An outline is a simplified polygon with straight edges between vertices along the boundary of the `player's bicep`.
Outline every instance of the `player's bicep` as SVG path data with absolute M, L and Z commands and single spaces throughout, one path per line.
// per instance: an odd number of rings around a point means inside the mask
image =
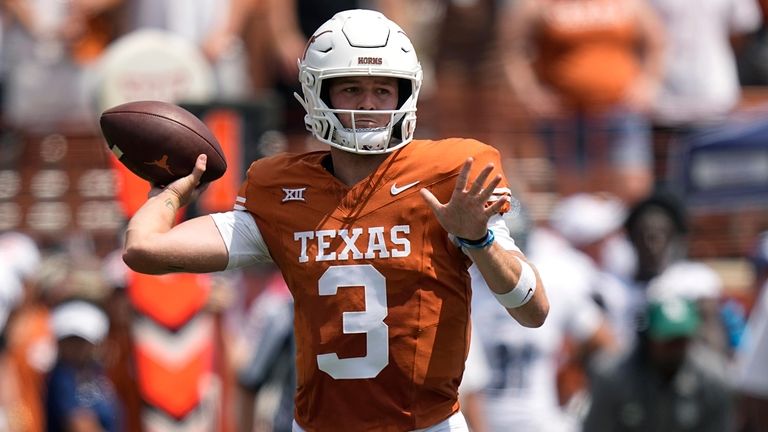
M 202 216 L 185 221 L 163 234 L 162 244 L 166 250 L 160 252 L 166 257 L 165 262 L 166 268 L 164 272 L 188 272 L 199 273 L 220 271 L 226 268 L 228 261 L 227 248 L 212 218 L 207 216 Z

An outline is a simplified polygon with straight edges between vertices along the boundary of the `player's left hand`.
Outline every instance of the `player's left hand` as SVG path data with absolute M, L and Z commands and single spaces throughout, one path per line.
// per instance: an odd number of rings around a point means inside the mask
M 507 202 L 507 197 L 503 197 L 487 206 L 489 199 L 502 178 L 500 174 L 497 175 L 486 184 L 488 178 L 494 167 L 493 164 L 488 164 L 473 181 L 469 182 L 469 174 L 474 160 L 469 157 L 464 164 L 457 178 L 455 188 L 449 201 L 443 205 L 427 188 L 422 188 L 420 192 L 422 196 L 430 206 L 438 220 L 445 230 L 454 235 L 465 239 L 472 240 L 483 238 L 487 231 L 488 219 L 500 211 Z

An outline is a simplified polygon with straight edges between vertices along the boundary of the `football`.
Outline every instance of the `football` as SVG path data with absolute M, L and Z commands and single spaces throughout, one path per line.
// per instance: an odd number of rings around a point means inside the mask
M 177 105 L 159 101 L 137 101 L 119 105 L 106 110 L 100 115 L 100 126 L 108 147 L 115 155 L 120 162 L 136 175 L 158 186 L 166 185 L 174 180 L 187 175 L 192 171 L 198 155 L 204 154 L 208 156 L 206 170 L 201 179 L 201 183 L 210 182 L 219 178 L 226 172 L 227 165 L 221 146 L 205 124 L 193 114 Z

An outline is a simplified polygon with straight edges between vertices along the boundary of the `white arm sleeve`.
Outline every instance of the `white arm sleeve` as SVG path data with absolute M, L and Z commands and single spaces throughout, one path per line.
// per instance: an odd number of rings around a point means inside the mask
M 239 268 L 259 262 L 271 262 L 272 258 L 257 225 L 251 215 L 245 211 L 234 210 L 222 213 L 215 213 L 210 215 L 213 219 L 227 247 L 229 258 L 227 269 Z

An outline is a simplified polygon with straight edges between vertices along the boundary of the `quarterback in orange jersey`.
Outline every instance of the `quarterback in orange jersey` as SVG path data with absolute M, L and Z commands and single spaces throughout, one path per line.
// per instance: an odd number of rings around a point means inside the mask
M 201 155 L 192 174 L 173 183 L 145 203 L 129 222 L 123 259 L 136 271 L 147 273 L 220 271 L 272 260 L 280 269 L 295 299 L 297 389 L 294 431 L 468 431 L 459 409 L 457 391 L 463 372 L 470 334 L 470 301 L 473 289 L 490 290 L 515 320 L 528 327 L 541 326 L 550 306 L 535 269 L 516 246 L 500 215 L 509 209 L 510 193 L 500 168 L 498 151 L 472 139 L 413 140 L 417 100 L 423 74 L 412 45 L 401 28 L 376 11 L 353 10 L 338 13 L 314 33 L 300 62 L 301 102 L 307 112 L 306 123 L 315 138 L 330 145 L 329 151 L 279 155 L 253 162 L 232 211 L 204 216 L 173 225 L 177 210 L 190 200 L 205 168 L 205 155 Z

